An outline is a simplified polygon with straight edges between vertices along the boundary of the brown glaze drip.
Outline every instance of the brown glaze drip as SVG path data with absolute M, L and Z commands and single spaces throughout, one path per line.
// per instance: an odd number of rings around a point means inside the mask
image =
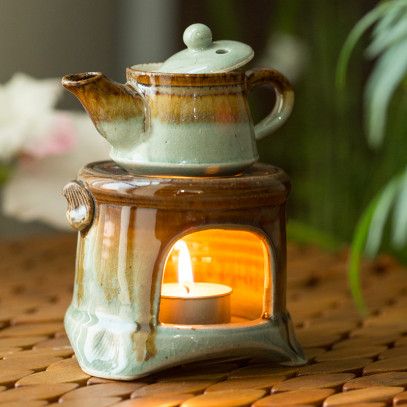
M 240 84 L 244 82 L 245 72 L 237 70 L 224 73 L 206 73 L 200 74 L 172 73 L 168 73 L 149 71 L 145 68 L 156 66 L 160 64 L 147 64 L 145 65 L 136 65 L 126 69 L 126 76 L 129 81 L 135 81 L 140 84 L 148 86 L 181 87 L 197 87 L 220 86 L 226 86 Z
M 266 164 L 256 164 L 242 173 L 233 176 L 215 177 L 183 177 L 157 176 L 146 176 L 130 174 L 112 161 L 102 161 L 89 164 L 79 172 L 79 177 L 88 187 L 97 201 L 108 203 L 117 203 L 141 206 L 151 208 L 157 208 L 170 210 L 177 209 L 208 209 L 208 205 L 213 209 L 225 209 L 257 207 L 282 204 L 286 201 L 290 188 L 289 177 L 280 169 Z
M 99 217 L 96 222 L 97 226 L 94 244 L 96 245 L 96 252 L 101 254 L 95 257 L 96 263 L 95 269 L 97 274 L 97 279 L 105 294 L 106 298 L 109 302 L 119 294 L 118 280 L 117 271 L 118 267 L 119 253 L 115 250 L 120 248 L 120 243 L 117 239 L 116 234 L 119 234 L 119 229 L 121 212 L 121 208 L 117 206 L 108 206 L 100 205 Z M 120 220 L 117 223 L 116 219 Z
M 292 92 L 292 87 L 290 83 L 286 77 L 276 70 L 266 69 L 257 68 L 246 72 L 246 84 L 249 89 L 256 86 L 261 85 L 268 82 L 273 84 L 281 93 Z
M 127 85 L 118 83 L 111 80 L 99 72 L 93 73 L 84 73 L 64 76 L 62 80 L 62 85 L 79 99 L 86 110 L 97 127 L 99 122 L 104 121 L 109 121 L 124 120 L 132 118 L 139 118 L 144 116 L 144 103 L 142 98 L 134 89 Z
M 83 243 L 83 239 L 78 238 L 77 248 L 76 255 L 76 261 L 75 284 L 75 290 L 74 299 L 79 307 L 82 302 L 84 294 L 84 256 Z
M 155 343 L 156 332 L 155 328 L 156 324 L 150 323 L 150 333 L 147 338 L 146 345 L 146 352 L 145 359 L 146 361 L 155 356 L 157 352 L 156 341 Z
M 230 89 L 224 88 L 222 94 L 210 94 L 206 95 L 188 94 L 162 94 L 154 88 L 146 90 L 148 104 L 151 117 L 159 119 L 163 122 L 177 124 L 193 123 L 197 121 L 203 123 L 208 122 L 212 122 L 220 124 L 246 122 L 250 116 L 246 98 L 243 94 L 240 86 L 237 93 L 231 93 Z

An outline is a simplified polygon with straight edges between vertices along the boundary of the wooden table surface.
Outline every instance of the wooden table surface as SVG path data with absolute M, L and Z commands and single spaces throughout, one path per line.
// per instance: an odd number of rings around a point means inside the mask
M 346 253 L 328 254 L 314 248 L 289 245 L 288 306 L 295 322 L 297 335 L 310 361 L 308 365 L 294 368 L 280 367 L 260 359 L 204 363 L 181 367 L 132 382 L 111 381 L 88 376 L 78 367 L 63 328 L 63 316 L 71 297 L 74 269 L 75 235 L 58 235 L 10 242 L 0 242 L 0 406 L 24 406 L 62 405 L 66 407 L 141 406 L 171 406 L 196 407 L 227 406 L 283 406 L 290 405 L 313 406 L 378 406 L 407 404 L 407 344 L 407 275 L 405 270 L 390 258 L 384 257 L 364 267 L 364 293 L 370 308 L 369 316 L 362 319 L 355 309 L 347 288 L 346 273 Z

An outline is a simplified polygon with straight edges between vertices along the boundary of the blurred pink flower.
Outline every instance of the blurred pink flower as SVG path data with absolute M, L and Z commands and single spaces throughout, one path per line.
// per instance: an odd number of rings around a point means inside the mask
M 58 154 L 48 154 L 40 159 L 29 158 L 21 161 L 6 184 L 3 189 L 3 211 L 5 215 L 24 221 L 38 220 L 61 229 L 69 229 L 65 216 L 66 202 L 61 193 L 63 187 L 66 183 L 75 178 L 80 168 L 89 162 L 108 158 L 109 145 L 97 132 L 93 124 L 85 113 L 72 113 L 66 112 L 64 114 L 72 125 L 75 138 L 74 143 L 68 142 L 70 148 L 62 152 L 60 146 L 52 151 L 58 150 Z M 61 148 L 65 148 L 64 140 Z
M 15 160 L 19 155 L 31 150 L 38 152 L 42 148 L 42 157 L 47 149 L 43 146 L 56 143 L 52 139 L 57 133 L 52 130 L 55 126 L 55 112 L 54 107 L 62 91 L 62 87 L 57 79 L 42 79 L 38 80 L 22 73 L 17 73 L 5 84 L 0 86 L 0 162 L 6 163 Z M 65 124 L 64 137 L 67 138 L 67 124 Z
M 61 194 L 64 185 L 76 176 L 79 169 L 88 162 L 108 158 L 108 146 L 104 139 L 100 137 L 86 114 L 57 111 L 54 107 L 63 89 L 58 79 L 47 79 L 37 80 L 21 73 L 17 73 L 5 84 L 0 86 L 0 164 L 13 170 L 3 187 L 2 196 L 3 211 L 5 215 L 25 221 L 39 220 L 59 228 L 68 228 L 65 218 L 65 201 Z
M 70 151 L 74 146 L 76 142 L 75 127 L 70 116 L 66 113 L 60 112 L 55 112 L 52 116 L 50 125 L 43 137 L 39 142 L 33 142 L 29 139 L 23 150 L 24 155 L 27 155 L 36 159 L 40 159 L 50 155 L 58 155 Z

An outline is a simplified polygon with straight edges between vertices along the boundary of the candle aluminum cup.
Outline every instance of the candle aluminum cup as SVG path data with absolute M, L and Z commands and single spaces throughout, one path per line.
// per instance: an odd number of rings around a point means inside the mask
M 232 292 L 231 287 L 225 285 L 212 283 L 193 283 L 187 287 L 190 289 L 189 294 L 186 288 L 182 284 L 174 283 L 164 283 L 162 289 L 160 308 L 160 322 L 169 324 L 192 325 L 221 324 L 230 322 L 230 296 Z

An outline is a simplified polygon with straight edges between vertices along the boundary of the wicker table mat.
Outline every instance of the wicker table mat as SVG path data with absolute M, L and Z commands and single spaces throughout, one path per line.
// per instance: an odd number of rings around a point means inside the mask
M 346 275 L 346 255 L 327 254 L 313 248 L 289 247 L 288 306 L 295 322 L 297 335 L 310 361 L 307 366 L 292 368 L 274 366 L 262 360 L 234 360 L 222 363 L 200 363 L 193 366 L 185 366 L 132 382 L 111 381 L 88 376 L 78 367 L 63 328 L 63 316 L 72 292 L 75 237 L 70 235 L 33 239 L 24 241 L 1 242 L 0 250 L 0 406 L 31 406 L 56 405 L 68 407 L 139 406 L 272 406 L 295 405 L 320 406 L 378 406 L 407 404 L 407 328 L 407 280 L 405 270 L 386 256 L 364 267 L 364 293 L 370 309 L 370 315 L 362 321 L 355 309 L 347 288 Z

